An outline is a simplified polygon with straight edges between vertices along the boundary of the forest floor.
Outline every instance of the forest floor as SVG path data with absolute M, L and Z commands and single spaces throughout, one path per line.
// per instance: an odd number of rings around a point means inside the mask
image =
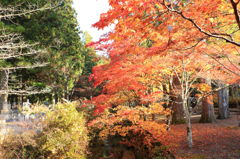
M 240 127 L 238 126 L 240 119 L 240 115 L 232 115 L 230 119 L 219 120 L 214 124 L 204 124 L 198 123 L 200 116 L 196 116 L 192 118 L 193 124 L 192 123 L 193 131 L 193 143 L 194 145 L 192 149 L 189 149 L 187 145 L 186 134 L 186 125 L 182 124 L 172 126 L 170 133 L 173 140 L 173 137 L 175 142 L 172 146 L 174 147 L 175 155 L 178 159 L 240 159 Z

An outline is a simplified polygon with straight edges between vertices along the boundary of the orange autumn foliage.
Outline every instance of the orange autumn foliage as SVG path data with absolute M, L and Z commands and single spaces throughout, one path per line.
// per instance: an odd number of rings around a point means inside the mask
M 167 104 L 172 101 L 170 96 L 181 96 L 182 100 L 188 98 L 195 89 L 198 93 L 195 97 L 200 98 L 212 91 L 210 85 L 202 83 L 200 79 L 209 79 L 218 81 L 229 84 L 239 83 L 240 79 L 239 54 L 240 50 L 239 43 L 240 38 L 238 22 L 234 13 L 233 3 L 230 3 L 224 0 L 209 1 L 203 0 L 190 0 L 188 1 L 177 0 L 108 0 L 111 8 L 108 12 L 101 15 L 101 19 L 94 26 L 101 29 L 110 25 L 115 25 L 115 29 L 98 42 L 89 44 L 99 50 L 104 50 L 109 54 L 110 62 L 106 64 L 94 67 L 91 78 L 96 86 L 103 84 L 102 95 L 93 98 L 91 102 L 96 106 L 95 114 L 102 116 L 93 122 L 110 126 L 103 131 L 102 136 L 119 134 L 124 137 L 129 131 L 139 131 L 143 129 L 147 132 L 154 135 L 153 138 L 163 139 L 153 130 L 161 129 L 167 125 L 163 124 L 159 124 L 154 121 L 145 121 L 139 117 L 141 112 L 138 106 L 142 107 L 144 113 L 148 113 L 148 106 L 154 103 L 163 103 Z M 130 121 L 135 119 L 138 121 L 135 126 L 122 128 L 121 123 L 114 128 L 115 120 L 109 117 L 105 114 L 109 108 L 118 108 L 121 104 L 124 113 L 123 116 Z M 122 120 L 125 119 L 117 116 L 116 121 Z M 117 113 L 111 113 L 111 117 L 116 117 Z M 131 143 L 132 139 L 126 142 Z
M 106 111 L 102 113 L 100 117 L 98 117 L 90 122 L 88 126 L 100 129 L 99 135 L 102 140 L 106 140 L 108 138 L 113 136 L 118 137 L 122 137 L 118 144 L 123 144 L 130 147 L 134 147 L 135 150 L 144 151 L 144 147 L 147 147 L 151 151 L 154 146 L 153 144 L 161 141 L 166 134 L 166 126 L 163 118 L 161 123 L 151 120 L 147 119 L 147 116 L 156 115 L 163 117 L 170 114 L 170 110 L 162 107 L 160 103 L 153 103 L 148 108 L 144 108 L 140 106 L 134 107 L 136 108 L 132 108 L 125 106 L 119 106 L 111 110 L 112 113 Z M 147 155 L 153 155 L 152 153 Z
M 111 8 L 108 12 L 101 15 L 101 20 L 93 25 L 100 29 L 113 24 L 115 25 L 114 30 L 107 35 L 107 37 L 92 45 L 97 49 L 103 49 L 108 52 L 111 60 L 108 64 L 100 66 L 94 67 L 92 77 L 96 86 L 102 83 L 106 82 L 102 93 L 109 99 L 116 98 L 116 94 L 125 90 L 136 92 L 136 98 L 149 98 L 150 101 L 153 90 L 149 95 L 149 89 L 154 85 L 159 85 L 164 81 L 169 81 L 169 76 L 172 76 L 173 72 L 172 65 L 177 74 L 184 70 L 181 68 L 181 59 L 188 63 L 188 69 L 184 68 L 187 72 L 191 71 L 197 73 L 191 78 L 194 79 L 196 74 L 200 78 L 206 78 L 217 79 L 229 83 L 239 82 L 239 48 L 232 44 L 230 41 L 236 42 L 239 38 L 239 34 L 236 30 L 236 23 L 231 4 L 223 0 L 211 1 L 202 0 L 198 1 L 146 0 L 119 0 L 121 1 L 109 0 Z M 105 104 L 111 106 L 114 102 L 107 100 Z M 102 97 L 96 97 L 94 101 L 101 101 Z M 207 30 L 207 34 L 203 31 Z

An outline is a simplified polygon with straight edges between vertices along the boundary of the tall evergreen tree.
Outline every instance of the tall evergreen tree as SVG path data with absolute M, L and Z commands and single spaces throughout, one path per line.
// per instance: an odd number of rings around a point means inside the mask
M 46 10 L 29 15 L 15 18 L 11 21 L 18 25 L 17 26 L 22 28 L 22 35 L 24 36 L 25 40 L 34 43 L 38 43 L 37 48 L 46 50 L 45 54 L 42 54 L 38 59 L 49 64 L 45 67 L 18 71 L 16 73 L 20 79 L 24 86 L 33 86 L 43 88 L 50 88 L 52 93 L 50 98 L 58 99 L 63 98 L 69 99 L 74 85 L 78 78 L 83 72 L 86 73 L 91 70 L 84 67 L 92 67 L 91 62 L 92 59 L 90 54 L 91 50 L 85 48 L 84 43 L 81 39 L 81 32 L 78 25 L 75 11 L 72 6 L 72 0 L 30 0 L 26 2 L 25 0 L 14 0 L 12 1 L 4 0 L 4 3 L 15 5 L 21 3 L 22 5 L 26 5 L 30 3 L 34 5 L 42 6 L 46 5 L 51 6 L 57 6 L 50 10 Z M 26 57 L 21 61 L 27 62 L 32 61 L 34 57 Z
M 13 78 L 9 75 L 16 70 L 27 68 L 33 68 L 43 66 L 47 64 L 40 62 L 41 61 L 35 62 L 38 60 L 38 56 L 32 56 L 39 54 L 39 51 L 35 48 L 35 44 L 29 43 L 25 41 L 21 34 L 23 32 L 24 28 L 14 23 L 14 19 L 17 17 L 26 16 L 41 10 L 49 9 L 52 7 L 46 7 L 45 5 L 41 7 L 37 5 L 28 4 L 24 5 L 14 5 L 5 1 L 1 1 L 0 6 L 0 65 L 0 110 L 2 114 L 8 112 L 8 107 L 7 102 L 9 94 L 20 94 L 24 93 L 26 94 L 37 93 L 34 89 L 17 90 L 11 87 L 10 83 Z M 27 56 L 31 57 L 32 61 L 24 60 Z

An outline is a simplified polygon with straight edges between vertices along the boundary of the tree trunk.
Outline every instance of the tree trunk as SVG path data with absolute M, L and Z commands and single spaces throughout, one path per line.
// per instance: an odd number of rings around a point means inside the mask
M 9 112 L 8 103 L 7 98 L 8 100 L 8 95 L 7 94 L 3 94 L 3 96 L 2 94 L 0 99 L 1 103 L 1 107 L 2 109 L 1 110 L 1 114 L 4 114 Z
M 0 90 L 2 90 L 6 91 L 5 93 L 1 94 L 0 95 L 0 110 L 2 114 L 5 114 L 9 112 L 8 103 L 8 85 L 9 75 L 9 71 L 7 70 L 3 70 L 5 71 L 0 71 Z
M 152 114 L 152 121 L 155 121 L 156 119 L 156 115 L 154 114 Z
M 229 118 L 230 114 L 229 109 L 229 88 L 224 88 L 219 91 L 218 92 L 218 104 L 219 108 L 218 113 L 218 119 L 225 119 Z M 226 85 L 220 84 L 220 87 L 224 87 Z
M 201 117 L 199 122 L 202 123 L 215 123 L 216 121 L 216 119 L 214 111 L 213 96 L 212 94 L 208 96 L 203 98 L 202 103 L 202 108 Z
M 180 124 L 185 123 L 184 114 L 184 112 L 182 104 L 182 100 L 180 96 L 178 98 L 174 98 L 174 101 L 170 104 L 172 104 L 173 115 L 172 116 L 172 123 L 175 124 Z
M 63 93 L 63 98 L 66 98 L 64 99 L 69 100 L 69 93 L 67 83 L 65 86 L 64 95 Z
M 203 98 L 202 103 L 202 110 L 201 117 L 199 122 L 202 123 L 215 123 L 216 121 L 216 119 L 214 111 L 213 96 L 212 94 L 209 95 Z M 211 86 L 211 80 L 209 79 L 205 79 L 201 82 L 204 82 Z
M 64 92 L 64 96 L 63 97 L 67 100 L 69 100 L 69 92 L 66 87 L 66 90 Z
M 55 105 L 56 104 L 55 93 L 56 92 L 52 92 L 51 96 L 52 98 L 52 104 Z
M 239 85 L 235 85 L 235 87 L 232 87 L 232 95 L 235 101 L 239 112 L 237 116 L 238 122 L 239 122 L 238 126 L 240 127 L 240 117 L 239 119 L 240 113 L 240 106 L 238 98 L 239 100 Z
M 180 96 L 181 92 L 180 92 L 182 88 L 181 89 L 181 84 L 178 78 L 177 77 L 173 77 L 173 87 L 171 87 L 175 89 L 171 91 L 173 92 L 170 92 L 172 102 L 171 103 L 172 105 L 171 106 L 173 111 L 172 122 L 172 123 L 176 124 L 180 124 L 185 123 L 184 115 L 184 111 L 182 97 Z
M 186 120 L 187 128 L 187 135 L 188 147 L 191 148 L 192 148 L 193 144 L 192 133 L 191 118 L 191 113 L 190 115 L 189 109 L 187 104 L 187 100 L 183 100 L 183 102 L 182 107 L 184 108 L 184 112 Z

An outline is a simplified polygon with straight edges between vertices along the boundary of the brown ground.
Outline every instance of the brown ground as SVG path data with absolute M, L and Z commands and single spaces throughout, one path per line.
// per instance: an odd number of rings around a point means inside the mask
M 188 148 L 186 140 L 186 128 L 184 124 L 172 126 L 170 141 L 172 138 L 174 142 L 173 147 L 176 146 L 174 149 L 177 159 L 235 159 L 240 159 L 240 127 L 238 126 L 239 122 L 239 116 L 235 115 L 230 118 L 223 120 L 217 120 L 217 124 L 201 124 L 197 123 L 199 116 L 195 116 L 193 119 L 193 139 L 194 145 L 192 149 Z

